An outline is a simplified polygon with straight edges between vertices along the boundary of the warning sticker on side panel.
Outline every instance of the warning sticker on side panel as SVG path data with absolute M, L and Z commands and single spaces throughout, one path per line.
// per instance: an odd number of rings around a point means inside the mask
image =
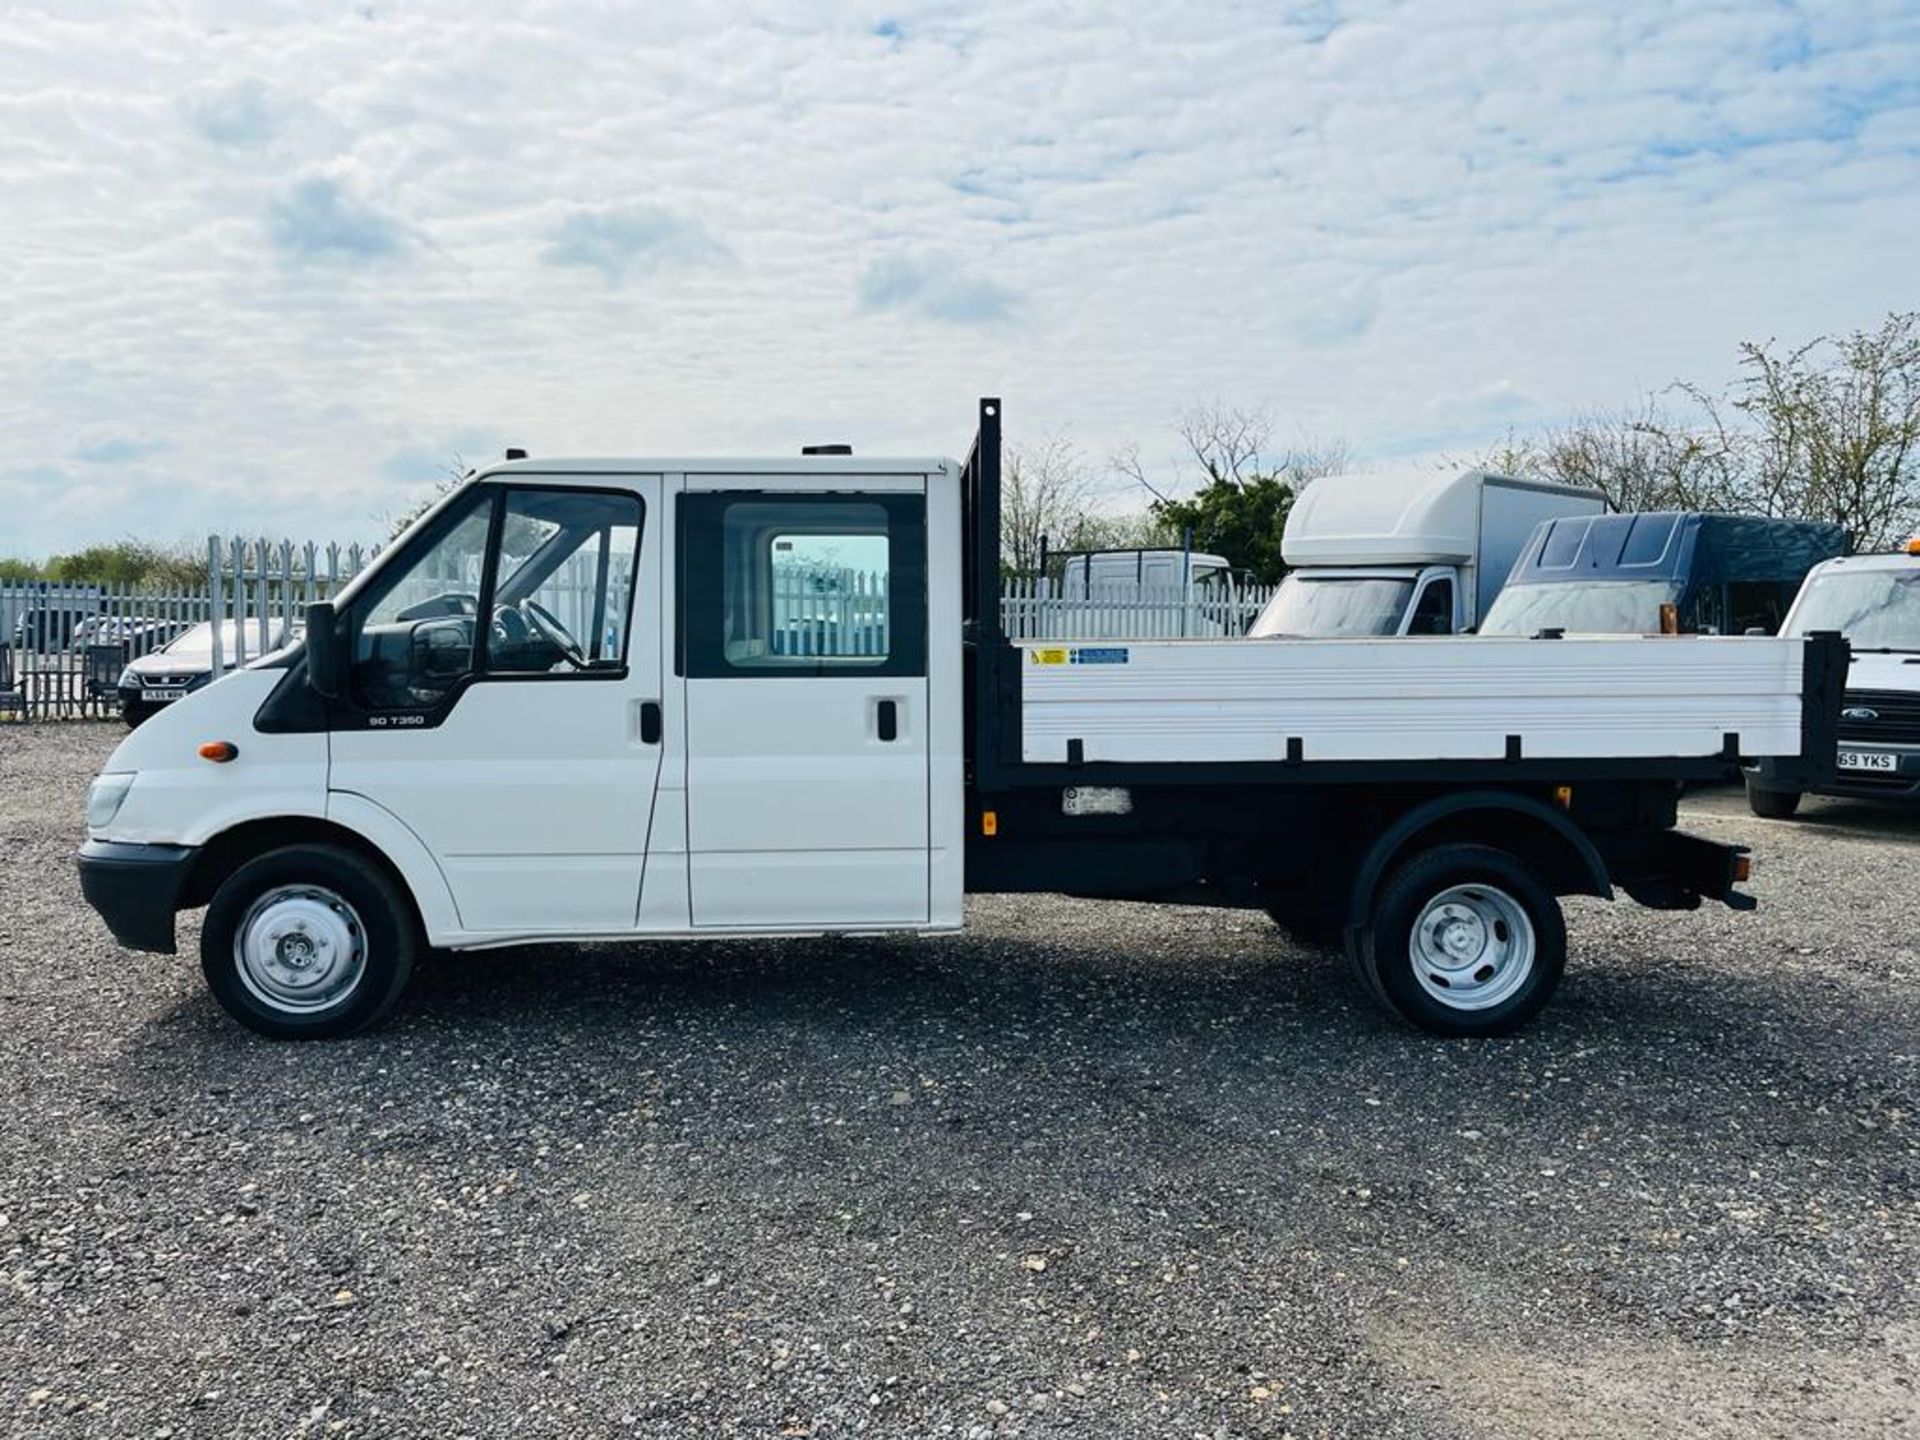
M 1069 652 L 1063 648 L 1039 648 L 1029 652 L 1033 663 L 1043 665 L 1059 665 L 1068 663 Z
M 1072 650 L 1071 663 L 1084 665 L 1105 664 L 1129 664 L 1129 652 L 1127 648 L 1120 647 L 1092 648 L 1083 647 Z

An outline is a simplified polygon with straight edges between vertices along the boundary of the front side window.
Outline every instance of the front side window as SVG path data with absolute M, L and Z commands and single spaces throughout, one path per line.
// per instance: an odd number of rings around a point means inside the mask
M 380 575 L 355 606 L 351 692 L 368 710 L 430 709 L 444 703 L 471 676 L 583 675 L 620 673 L 624 664 L 643 507 L 637 496 L 586 490 L 486 487 L 440 519 L 433 539 Z
M 361 705 L 374 709 L 428 708 L 439 703 L 472 668 L 475 630 L 493 508 L 493 494 L 482 491 L 471 497 L 465 506 L 442 517 L 437 536 L 416 557 L 393 565 L 391 574 L 382 573 L 357 606 L 352 658 L 352 692 Z
M 1438 578 L 1428 582 L 1422 591 L 1409 623 L 1408 635 L 1450 635 L 1453 631 L 1453 581 L 1449 578 Z
M 1729 614 L 1727 633 L 1741 635 L 1757 628 L 1771 634 L 1778 630 L 1786 605 L 1791 601 L 1792 587 L 1771 581 L 1759 582 L 1733 582 L 1727 587 Z
M 916 495 L 778 495 L 745 491 L 688 495 L 683 506 L 682 617 L 686 673 L 695 677 L 854 674 L 902 676 L 925 674 L 926 622 L 924 498 Z
M 637 497 L 596 492 L 514 490 L 506 498 L 492 599 L 486 665 L 488 673 L 549 674 L 618 669 L 623 665 L 642 511 Z

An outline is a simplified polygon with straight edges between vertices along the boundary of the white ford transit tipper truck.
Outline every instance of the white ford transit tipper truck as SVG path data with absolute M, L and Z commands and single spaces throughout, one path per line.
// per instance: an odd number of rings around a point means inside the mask
M 1281 552 L 1290 572 L 1249 633 L 1255 636 L 1328 637 L 1442 635 L 1469 632 L 1481 622 L 1538 522 L 1605 512 L 1608 503 L 1599 491 L 1472 470 L 1453 474 L 1423 469 L 1327 476 L 1309 484 L 1288 513 Z
M 340 1036 L 376 1021 L 395 1002 L 422 947 L 473 949 L 532 941 L 957 930 L 967 891 L 1046 892 L 1263 908 L 1297 930 L 1340 936 L 1365 983 L 1399 1015 L 1444 1035 L 1497 1033 L 1530 1017 L 1555 989 L 1567 951 L 1559 895 L 1625 893 L 1655 908 L 1691 908 L 1707 897 L 1746 909 L 1744 851 L 1673 831 L 1680 783 L 1717 774 L 1730 757 L 1767 758 L 1805 789 L 1829 779 L 1846 648 L 1840 637 L 1257 642 L 1242 639 L 1008 644 L 999 623 L 1000 406 L 983 400 L 970 459 L 516 460 L 481 471 L 419 520 L 331 603 L 309 607 L 303 639 L 165 708 L 121 744 L 91 790 L 80 874 L 86 896 L 126 946 L 171 953 L 177 912 L 205 905 L 200 960 L 212 992 L 240 1022 L 276 1037 Z M 860 591 L 808 579 L 846 571 L 885 578 Z

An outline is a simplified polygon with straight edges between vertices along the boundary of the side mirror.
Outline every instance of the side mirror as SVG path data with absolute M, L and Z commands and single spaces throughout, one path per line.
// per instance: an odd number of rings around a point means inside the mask
M 308 685 L 313 691 L 325 699 L 338 699 L 344 691 L 345 671 L 345 651 L 340 641 L 334 606 L 329 602 L 318 602 L 305 607 L 305 637 Z

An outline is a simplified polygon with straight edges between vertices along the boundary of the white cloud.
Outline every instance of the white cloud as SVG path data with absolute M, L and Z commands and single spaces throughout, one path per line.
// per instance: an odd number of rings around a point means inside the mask
M 996 324 L 1013 318 L 1020 306 L 1020 298 L 1013 290 L 990 279 L 966 275 L 951 257 L 942 255 L 887 254 L 871 263 L 859 277 L 858 295 L 861 306 L 870 311 L 891 311 L 953 324 Z
M 0 551 L 65 549 L 105 535 L 281 530 L 346 537 L 374 532 L 454 441 L 565 451 L 788 450 L 826 425 L 867 451 L 963 448 L 976 393 L 1001 392 L 1014 432 L 1071 430 L 1093 454 L 1132 437 L 1156 451 L 1171 413 L 1199 396 L 1268 406 L 1285 428 L 1349 436 L 1361 458 L 1471 442 L 1579 406 L 1616 404 L 1677 375 L 1724 376 L 1737 340 L 1869 324 L 1885 309 L 1920 304 L 1910 255 L 1920 226 L 1920 14 L 1908 0 L 1705 1 L 1573 7 L 1550 0 L 1334 0 L 1266 6 L 1174 0 L 1127 14 L 1052 0 L 915 0 L 860 12 L 806 0 L 769 21 L 741 2 L 631 8 L 577 0 L 421 0 L 403 7 L 190 0 L 169 7 L 93 2 L 11 8 L 0 44 L 0 161 L 8 299 L 0 327 Z
M 711 235 L 700 221 L 649 204 L 617 209 L 590 209 L 574 211 L 558 223 L 542 256 L 549 264 L 591 268 L 599 271 L 610 285 L 619 285 L 631 273 L 649 273 L 667 266 L 714 264 L 732 260 L 732 253 Z

